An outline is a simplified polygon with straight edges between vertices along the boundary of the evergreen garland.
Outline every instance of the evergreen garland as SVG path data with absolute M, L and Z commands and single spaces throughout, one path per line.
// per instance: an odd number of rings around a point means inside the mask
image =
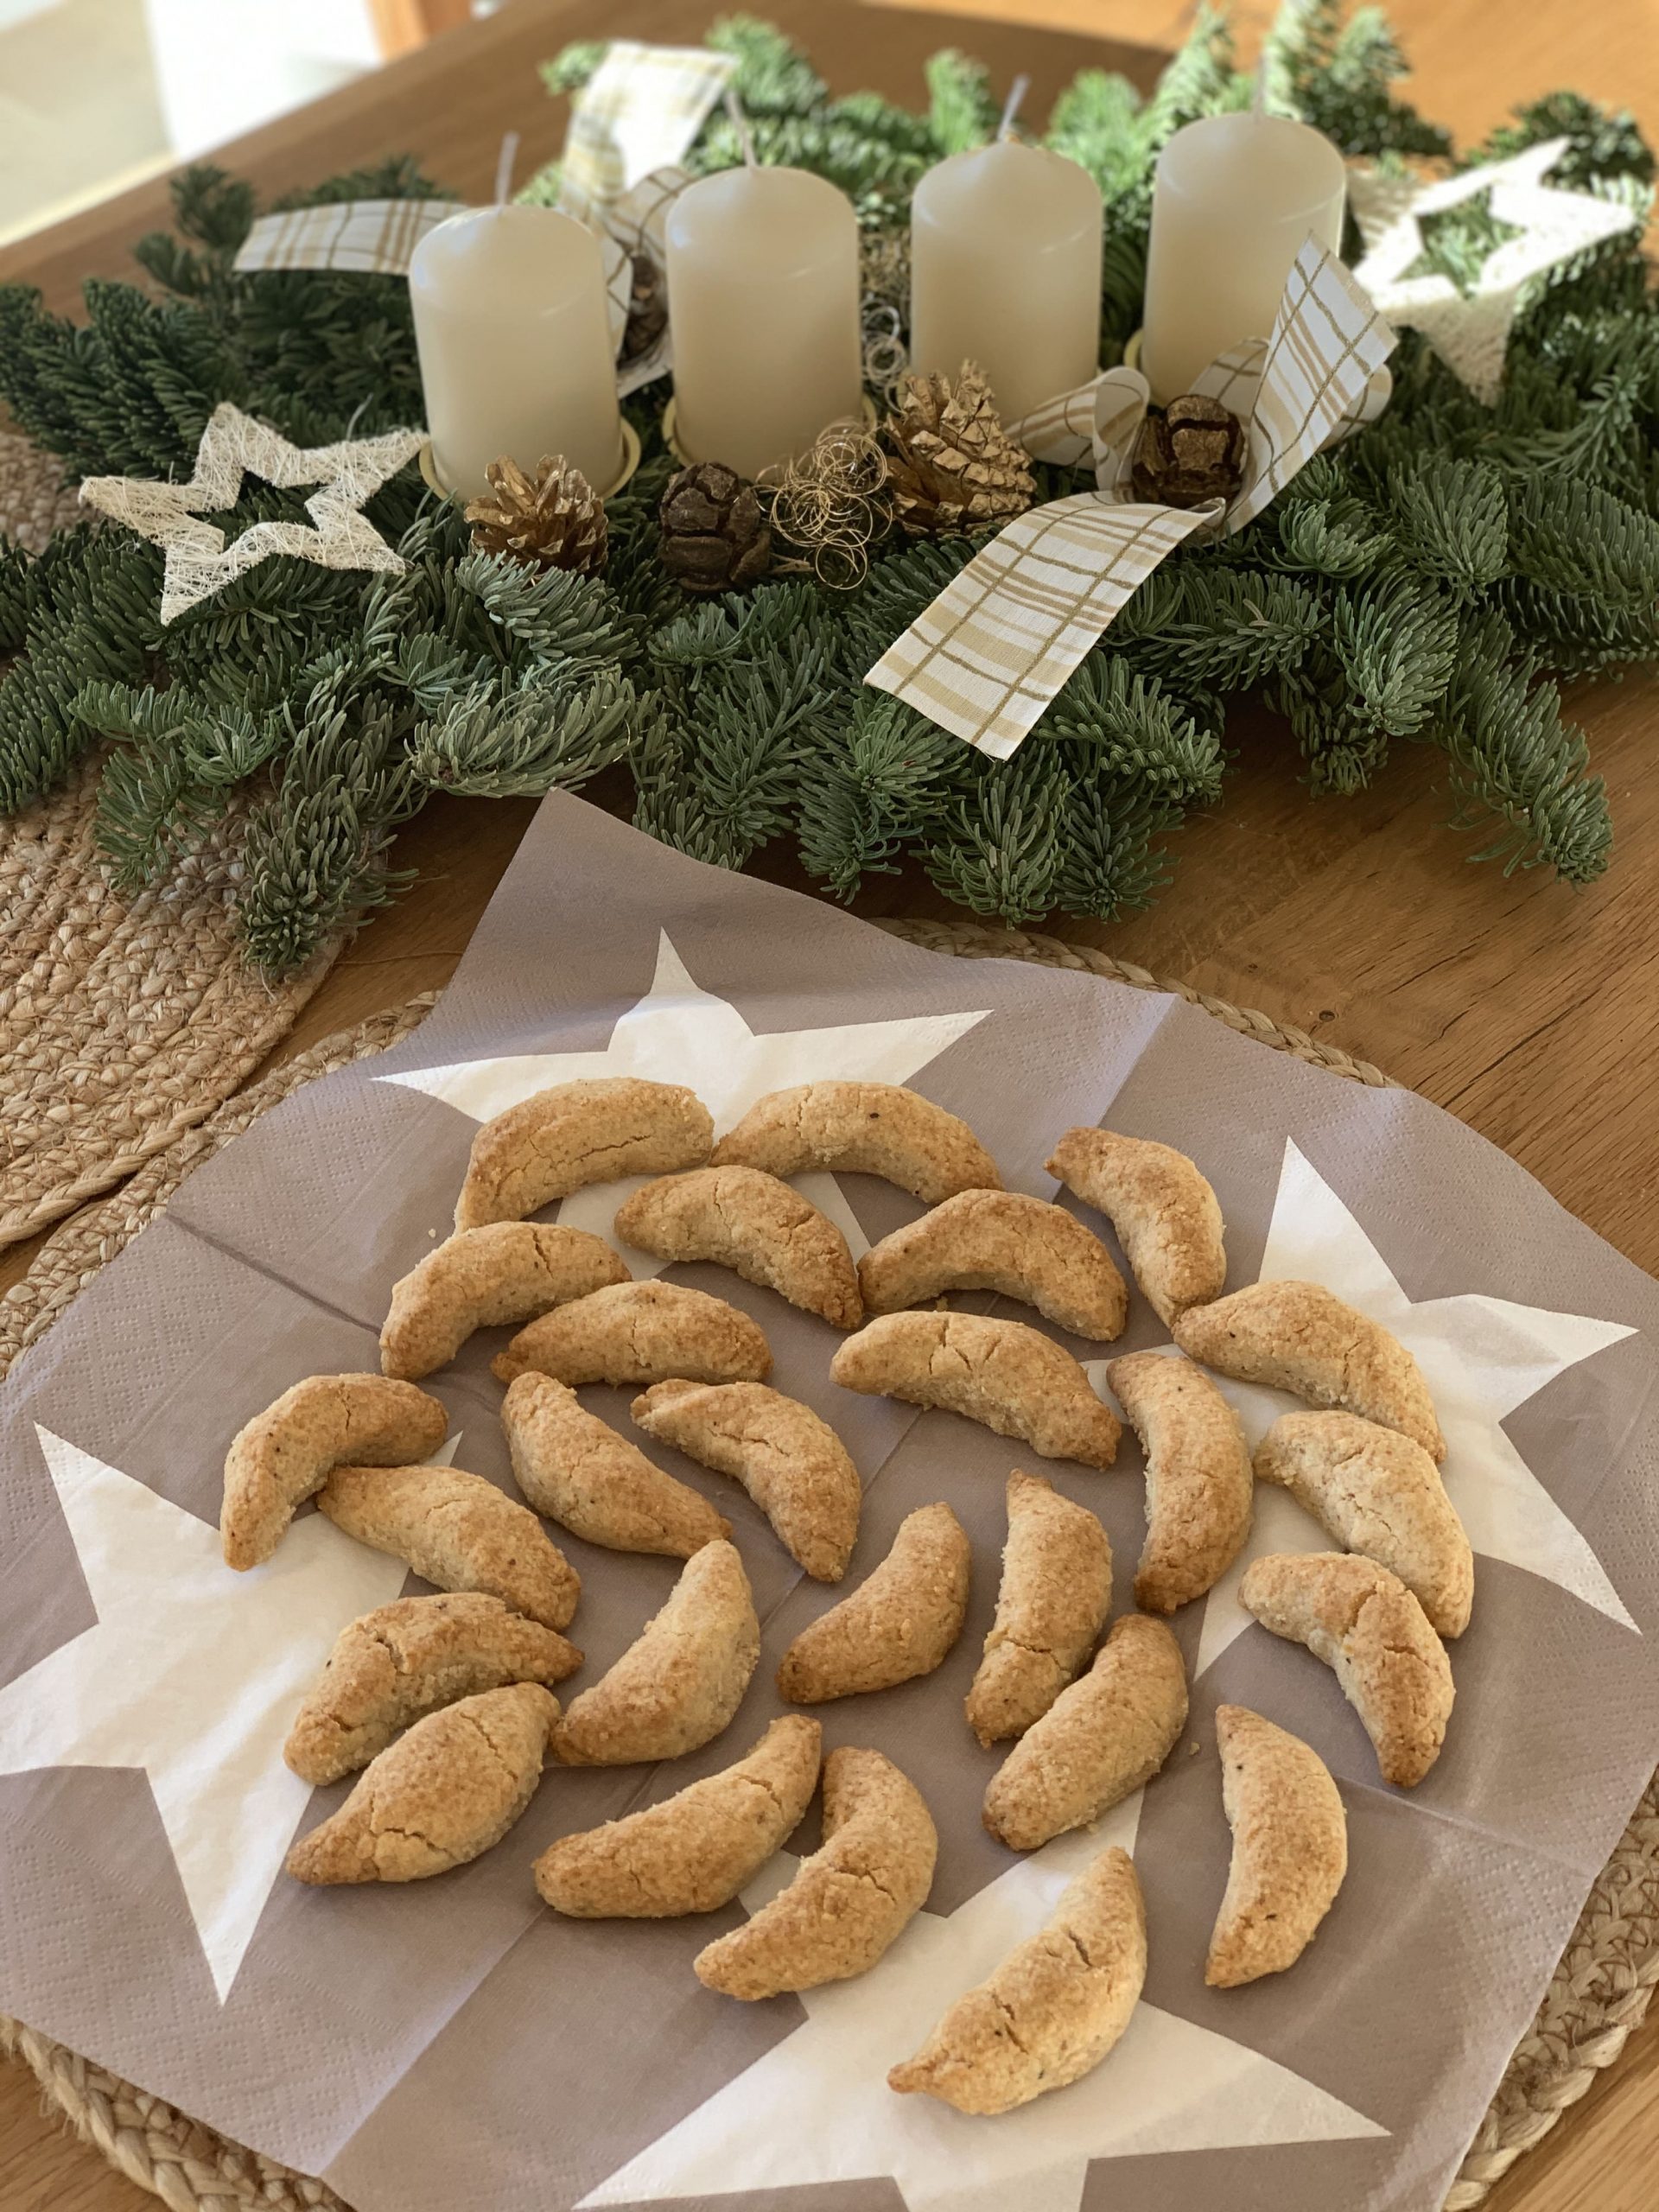
M 608 512 L 612 552 L 604 578 L 533 572 L 474 550 L 457 507 L 433 500 L 411 467 L 378 492 L 367 511 L 410 565 L 372 578 L 272 558 L 162 629 L 159 550 L 115 529 L 67 531 L 37 559 L 0 547 L 0 810 L 60 785 L 89 748 L 105 743 L 99 836 L 121 881 L 142 883 L 235 808 L 245 812 L 241 922 L 251 959 L 281 975 L 398 887 L 388 857 L 395 829 L 433 791 L 533 795 L 626 763 L 639 827 L 696 857 L 735 868 L 791 838 L 810 877 L 839 899 L 910 856 L 964 906 L 1023 923 L 1055 911 L 1106 918 L 1151 899 L 1166 876 L 1160 842 L 1192 808 L 1221 798 L 1227 702 L 1252 692 L 1280 712 L 1315 791 L 1351 792 L 1376 777 L 1401 739 L 1438 746 L 1476 855 L 1589 881 L 1607 864 L 1611 826 L 1580 732 L 1562 719 L 1558 681 L 1659 655 L 1659 323 L 1633 232 L 1540 281 L 1515 333 L 1503 395 L 1486 409 L 1408 332 L 1395 358 L 1395 397 L 1378 423 L 1306 467 L 1245 532 L 1175 554 L 1138 591 L 1010 762 L 988 761 L 861 680 L 865 669 L 976 550 L 976 540 L 888 541 L 854 594 L 785 578 L 709 603 L 688 600 L 656 560 L 655 508 L 672 466 L 658 431 L 660 388 L 627 403 L 645 458 Z M 48 315 L 28 289 L 0 289 L 0 390 L 17 424 L 77 474 L 186 474 L 213 406 L 231 398 L 307 445 L 418 422 L 422 406 L 406 284 L 389 276 L 232 270 L 257 207 L 247 185 L 200 166 L 175 183 L 175 232 L 142 239 L 135 253 L 155 289 L 89 283 L 83 324 Z M 986 71 L 954 51 L 934 56 L 919 116 L 866 92 L 831 100 L 807 57 L 765 24 L 735 17 L 709 35 L 731 54 L 760 157 L 817 168 L 847 190 L 871 232 L 903 224 L 915 181 L 932 161 L 988 137 L 997 105 Z M 1224 18 L 1208 9 L 1149 98 L 1104 71 L 1084 71 L 1057 102 L 1046 138 L 1095 175 L 1107 202 L 1102 358 L 1115 359 L 1140 318 L 1153 160 L 1182 123 L 1249 102 Z M 1266 104 L 1313 123 L 1353 156 L 1446 155 L 1449 142 L 1393 95 L 1402 61 L 1382 16 L 1325 0 L 1287 0 L 1261 60 Z M 1557 180 L 1645 207 L 1654 163 L 1631 122 L 1561 93 L 1526 108 L 1471 157 L 1497 160 L 1552 135 L 1570 139 Z M 1478 201 L 1426 226 L 1428 261 L 1465 283 L 1499 232 Z M 437 193 L 410 162 L 334 179 L 309 200 Z M 301 512 L 290 495 L 250 480 L 224 528 Z M 690 156 L 698 171 L 741 158 L 729 120 L 716 113 Z M 571 47 L 545 71 L 556 91 L 583 84 L 605 48 Z M 1039 498 L 1070 487 L 1065 473 L 1041 469 Z M 525 196 L 556 196 L 556 169 Z

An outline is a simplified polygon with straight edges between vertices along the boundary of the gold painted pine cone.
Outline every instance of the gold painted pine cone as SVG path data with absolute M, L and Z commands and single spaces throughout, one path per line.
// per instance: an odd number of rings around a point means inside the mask
M 891 454 L 889 477 L 898 518 L 907 534 L 958 534 L 1007 520 L 1030 506 L 1036 489 L 1027 452 L 1003 429 L 990 387 L 976 365 L 966 361 L 954 385 L 944 375 L 910 376 L 904 380 L 900 404 L 884 427 Z
M 491 462 L 486 471 L 493 494 L 468 502 L 465 511 L 475 547 L 486 553 L 506 556 L 528 566 L 562 569 L 588 575 L 602 569 L 607 555 L 608 531 L 603 502 L 581 471 L 558 455 L 543 456 L 531 476 L 509 455 Z
M 772 539 L 753 486 L 722 464 L 705 461 L 681 469 L 669 482 L 659 509 L 661 559 L 665 569 L 690 592 L 712 593 L 742 588 L 765 575 L 772 563 Z

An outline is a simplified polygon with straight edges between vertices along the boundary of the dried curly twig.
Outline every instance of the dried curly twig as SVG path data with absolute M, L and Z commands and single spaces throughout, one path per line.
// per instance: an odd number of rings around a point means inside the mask
M 869 569 L 869 550 L 891 525 L 887 459 L 875 436 L 861 424 L 836 423 L 827 428 L 806 453 L 789 461 L 771 489 L 770 527 L 797 557 L 774 562 L 774 571 L 810 572 L 826 588 L 848 591 L 862 583 Z

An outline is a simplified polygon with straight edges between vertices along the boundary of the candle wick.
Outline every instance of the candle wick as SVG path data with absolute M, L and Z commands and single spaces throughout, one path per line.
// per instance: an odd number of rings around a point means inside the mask
M 518 131 L 509 131 L 504 135 L 499 156 L 495 182 L 494 200 L 498 207 L 505 206 L 510 194 L 513 170 L 520 142 Z
M 751 124 L 734 89 L 728 85 L 724 94 L 724 103 L 728 118 L 739 139 L 746 167 L 752 168 L 758 165 Z
M 1030 77 L 1025 73 L 1015 78 L 1007 95 L 996 132 L 998 143 L 1012 138 L 1016 117 L 1030 86 Z
M 1268 57 L 1265 46 L 1255 73 L 1252 96 L 1252 113 L 1258 117 L 1265 115 L 1267 111 Z

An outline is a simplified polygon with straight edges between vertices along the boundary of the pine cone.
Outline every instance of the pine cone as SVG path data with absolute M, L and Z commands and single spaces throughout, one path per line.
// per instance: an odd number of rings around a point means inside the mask
M 559 456 L 543 456 L 532 479 L 509 456 L 490 463 L 486 473 L 495 495 L 470 501 L 465 510 L 474 545 L 485 552 L 506 555 L 528 566 L 595 573 L 604 566 L 609 537 L 604 505 L 582 473 Z
M 639 251 L 632 256 L 632 289 L 621 356 L 625 362 L 638 359 L 653 346 L 667 326 L 668 314 L 663 273 L 650 255 Z
M 689 591 L 713 593 L 747 586 L 765 574 L 772 563 L 771 537 L 753 486 L 722 464 L 705 462 L 683 468 L 671 479 L 659 507 L 663 566 Z
M 910 376 L 904 379 L 902 404 L 884 427 L 893 456 L 890 475 L 899 520 L 911 535 L 957 533 L 1004 521 L 1030 506 L 1036 488 L 1027 454 L 1003 429 L 989 386 L 978 367 L 965 362 L 954 390 L 944 376 Z
M 1198 395 L 1185 395 L 1172 400 L 1161 414 L 1149 411 L 1138 435 L 1131 465 L 1131 485 L 1136 499 L 1187 510 L 1216 499 L 1230 499 L 1242 486 L 1246 438 L 1239 419 L 1217 401 Z

